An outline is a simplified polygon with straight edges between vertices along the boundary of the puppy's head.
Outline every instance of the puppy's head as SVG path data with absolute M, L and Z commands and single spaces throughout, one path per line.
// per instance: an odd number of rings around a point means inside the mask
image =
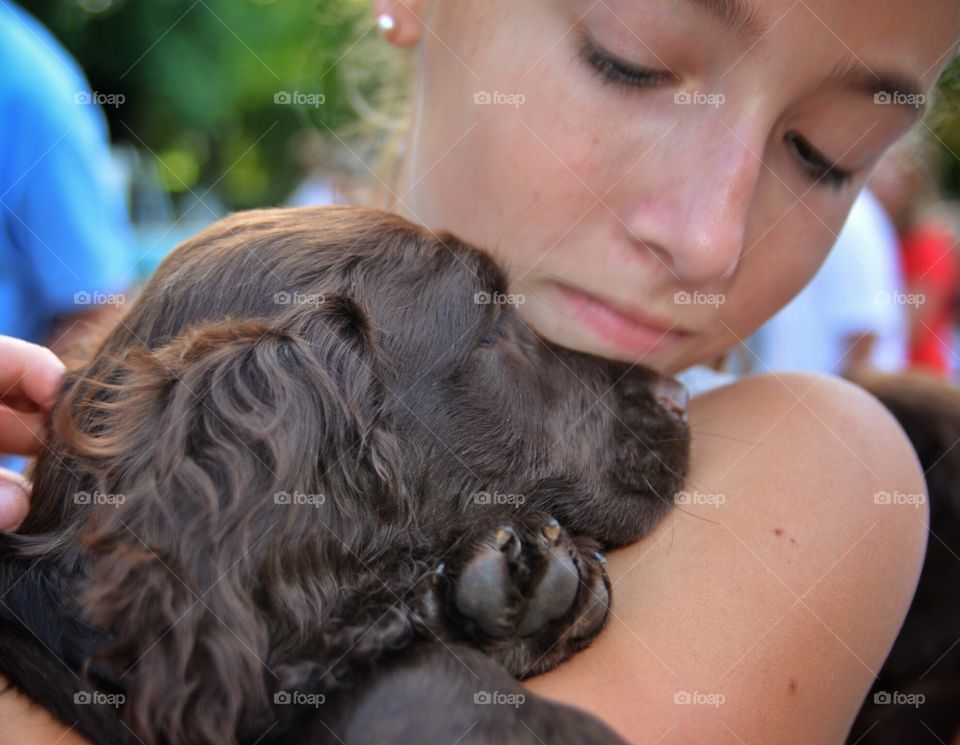
M 224 743 L 231 734 L 256 737 L 270 717 L 271 665 L 323 647 L 326 616 L 357 578 L 416 540 L 435 539 L 462 517 L 505 508 L 497 495 L 513 496 L 507 508 L 547 509 L 569 527 L 612 545 L 638 538 L 662 517 L 684 475 L 688 449 L 686 421 L 658 402 L 664 383 L 649 370 L 589 357 L 546 343 L 522 322 L 508 296 L 505 276 L 485 254 L 447 233 L 435 235 L 394 215 L 355 206 L 249 212 L 223 220 L 172 252 L 86 366 L 67 375 L 55 413 L 52 437 L 34 472 L 34 509 L 20 530 L 28 535 L 76 529 L 87 569 L 83 606 L 92 623 L 111 631 L 114 643 L 103 655 L 129 686 L 125 717 L 144 742 Z

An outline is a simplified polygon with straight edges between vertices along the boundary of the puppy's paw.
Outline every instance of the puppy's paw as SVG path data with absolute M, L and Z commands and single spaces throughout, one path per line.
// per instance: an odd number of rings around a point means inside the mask
M 602 627 L 609 609 L 609 586 L 596 545 L 589 541 L 573 539 L 554 519 L 543 513 L 534 513 L 512 520 L 500 519 L 478 523 L 453 546 L 444 568 L 445 581 L 442 586 L 449 619 L 460 633 L 505 664 L 515 675 L 528 675 L 551 668 L 588 642 Z

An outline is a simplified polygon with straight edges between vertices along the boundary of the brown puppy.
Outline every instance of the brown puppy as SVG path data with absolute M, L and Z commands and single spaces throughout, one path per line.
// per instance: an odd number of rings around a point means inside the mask
M 620 742 L 608 729 L 585 714 L 526 695 L 513 678 L 547 670 L 590 642 L 606 620 L 610 597 L 598 550 L 643 537 L 666 514 L 685 473 L 689 442 L 677 384 L 642 368 L 577 354 L 542 341 L 518 318 L 502 272 L 485 254 L 445 232 L 437 236 L 392 214 L 353 206 L 248 212 L 221 221 L 172 252 L 89 361 L 65 377 L 44 453 L 35 465 L 32 512 L 16 534 L 0 534 L 0 673 L 97 743 L 337 742 L 349 730 L 349 742 Z

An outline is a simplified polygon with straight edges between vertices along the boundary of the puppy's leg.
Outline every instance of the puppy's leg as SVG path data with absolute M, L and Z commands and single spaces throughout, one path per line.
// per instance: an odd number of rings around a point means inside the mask
M 610 604 L 610 587 L 596 543 L 583 537 L 572 537 L 547 513 L 537 512 L 514 518 L 491 518 L 474 523 L 447 552 L 434 592 L 444 613 L 450 638 L 471 643 L 501 662 L 512 674 L 522 677 L 546 671 L 588 644 L 605 624 Z
M 290 649 L 279 652 L 270 661 L 274 676 L 270 683 L 274 700 L 288 698 L 294 693 L 326 694 L 355 687 L 358 681 L 380 664 L 382 659 L 402 652 L 415 641 L 435 638 L 436 612 L 420 599 L 427 594 L 434 577 L 429 566 L 408 555 L 400 555 L 390 568 L 379 568 L 355 579 L 351 587 L 343 589 L 336 608 L 325 622 L 322 632 L 308 643 L 302 642 Z
M 353 691 L 333 697 L 322 706 L 302 714 L 313 722 L 295 728 L 303 742 L 349 743 L 353 745 L 452 745 L 610 745 L 625 745 L 624 741 L 597 719 L 574 708 L 550 702 L 528 691 L 501 666 L 474 648 L 454 644 L 424 643 L 412 647 L 403 655 L 394 657 Z

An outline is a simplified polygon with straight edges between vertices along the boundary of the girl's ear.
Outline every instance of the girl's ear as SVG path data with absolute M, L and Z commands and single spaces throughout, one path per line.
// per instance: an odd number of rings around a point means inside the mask
M 355 474 L 366 436 L 360 416 L 366 416 L 375 380 L 361 353 L 355 318 L 344 321 L 345 299 L 339 298 L 281 328 L 254 320 L 203 325 L 157 351 L 133 353 L 120 370 L 113 400 L 99 409 L 98 424 L 78 448 L 102 478 L 102 499 L 95 496 L 84 534 L 91 574 L 80 604 L 91 623 L 111 633 L 113 643 L 101 656 L 127 685 L 124 719 L 144 743 L 189 742 L 201 745 L 227 745 L 270 726 L 273 682 L 269 661 L 279 618 L 308 629 L 320 625 L 333 578 L 303 579 L 345 551 L 333 539 L 338 527 L 364 521 L 365 500 L 384 495 L 356 495 L 357 486 L 370 488 L 378 479 Z M 340 332 L 345 323 L 354 331 L 348 340 Z
M 374 0 L 373 8 L 379 31 L 388 42 L 402 48 L 414 46 L 421 40 L 425 25 L 424 14 L 426 7 L 426 0 Z

